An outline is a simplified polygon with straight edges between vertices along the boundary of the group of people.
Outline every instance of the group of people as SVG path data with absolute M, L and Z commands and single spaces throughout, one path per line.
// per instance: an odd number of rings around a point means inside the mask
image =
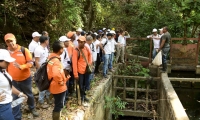
M 164 27 L 160 29 L 159 28 L 160 34 L 157 33 L 157 29 L 155 27 L 152 31 L 153 34 L 152 35 L 148 35 L 147 38 L 151 38 L 153 41 L 154 46 L 152 54 L 152 59 L 154 59 L 157 53 L 161 50 L 162 50 L 162 71 L 165 72 L 167 71 L 167 58 L 170 48 L 170 44 L 171 36 L 169 32 L 168 31 L 168 27 L 166 26 Z
M 99 74 L 99 66 L 102 62 L 103 66 L 102 71 L 103 78 L 107 78 L 108 71 L 113 71 L 114 52 L 116 51 L 116 55 L 115 62 L 118 63 L 119 56 L 121 58 L 121 62 L 124 63 L 124 54 L 126 43 L 126 38 L 130 37 L 128 32 L 121 30 L 117 33 L 113 30 L 108 29 L 104 28 L 101 30 L 86 33 L 80 27 L 75 31 L 70 31 L 66 33 L 66 35 L 62 36 L 57 40 L 53 42 L 52 47 L 49 46 L 50 37 L 47 31 L 43 31 L 42 35 L 37 32 L 33 32 L 32 35 L 33 39 L 29 45 L 28 49 L 16 43 L 17 41 L 15 35 L 11 33 L 7 33 L 4 37 L 5 42 L 7 46 L 7 50 L 3 49 L 0 49 L 0 87 L 0 119 L 21 120 L 22 115 L 21 112 L 21 104 L 11 109 L 10 103 L 14 100 L 18 99 L 19 97 L 23 97 L 27 98 L 27 103 L 30 111 L 34 117 L 40 116 L 35 107 L 34 97 L 32 91 L 32 78 L 30 68 L 33 67 L 39 69 L 42 64 L 48 60 L 47 71 L 49 80 L 51 80 L 50 86 L 48 90 L 39 91 L 39 97 L 37 103 L 39 107 L 44 108 L 44 102 L 46 98 L 47 104 L 52 104 L 52 100 L 50 98 L 50 94 L 52 94 L 54 98 L 54 107 L 52 116 L 53 120 L 59 120 L 61 116 L 61 111 L 63 107 L 67 102 L 68 96 L 74 94 L 75 90 L 75 82 L 77 82 L 80 88 L 81 98 L 81 102 L 88 102 L 89 100 L 86 96 L 86 91 L 90 90 L 90 83 L 94 76 L 94 74 Z M 93 72 L 89 73 L 86 70 L 88 66 L 91 66 Z M 11 96 L 11 92 L 13 93 Z

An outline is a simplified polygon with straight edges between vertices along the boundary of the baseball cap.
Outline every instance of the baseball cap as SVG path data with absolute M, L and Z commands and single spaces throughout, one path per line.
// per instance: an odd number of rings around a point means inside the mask
M 111 30 L 110 33 L 112 34 L 116 34 L 115 31 Z
M 95 35 L 99 35 L 95 32 L 94 33 Z
M 109 33 L 108 32 L 107 36 L 113 36 L 113 34 Z
M 106 30 L 106 28 L 103 28 L 103 30 Z
M 3 60 L 7 62 L 14 62 L 15 60 L 15 58 L 11 57 L 9 52 L 8 51 L 4 49 L 0 49 L 0 60 Z
M 110 32 L 110 29 L 106 30 L 109 32 Z
M 16 40 L 15 36 L 13 36 L 15 35 L 11 33 L 7 33 L 4 37 L 5 42 L 7 40 Z
M 77 39 L 81 41 L 86 41 L 86 38 L 83 36 L 81 36 Z
M 82 30 L 83 29 L 79 28 L 75 31 L 82 32 Z
M 162 28 L 158 29 L 161 31 L 164 29 Z
M 70 39 L 65 36 L 61 36 L 59 39 L 59 41 L 63 42 L 72 40 Z
M 98 30 L 98 33 L 103 32 L 102 30 Z
M 67 37 L 70 38 L 76 33 L 71 31 L 70 31 L 67 33 Z
M 32 35 L 33 39 L 35 37 L 40 37 L 42 35 L 37 32 L 33 32 Z
M 153 32 L 157 32 L 157 29 L 154 28 L 152 31 Z

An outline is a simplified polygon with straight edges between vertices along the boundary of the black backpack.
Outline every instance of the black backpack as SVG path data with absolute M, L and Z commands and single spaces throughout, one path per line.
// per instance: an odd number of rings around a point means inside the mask
M 50 81 L 48 78 L 47 69 L 48 62 L 55 58 L 56 58 L 60 59 L 57 57 L 51 57 L 48 61 L 44 62 L 36 72 L 34 76 L 34 79 L 37 86 L 40 91 L 48 90 L 48 89 L 53 78 L 52 77 Z

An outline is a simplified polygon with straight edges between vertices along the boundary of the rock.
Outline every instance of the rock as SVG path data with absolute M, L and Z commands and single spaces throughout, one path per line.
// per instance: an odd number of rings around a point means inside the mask
M 39 94 L 39 92 L 38 88 L 32 88 L 33 95 L 35 95 Z

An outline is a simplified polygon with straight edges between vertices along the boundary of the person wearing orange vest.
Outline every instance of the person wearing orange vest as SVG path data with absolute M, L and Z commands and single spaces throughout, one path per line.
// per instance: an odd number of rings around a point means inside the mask
M 67 87 L 66 82 L 69 80 L 70 76 L 65 76 L 64 70 L 63 66 L 61 62 L 61 57 L 59 56 L 63 53 L 64 49 L 64 45 L 63 43 L 59 41 L 55 41 L 52 46 L 53 50 L 53 53 L 50 54 L 48 58 L 49 59 L 53 57 L 57 57 L 58 58 L 53 58 L 52 60 L 48 62 L 47 69 L 48 77 L 50 81 L 52 78 L 49 89 L 50 93 L 52 93 L 54 97 L 54 107 L 52 116 L 53 120 L 60 120 L 61 118 L 61 111 L 64 105 L 65 98 Z
M 33 65 L 32 59 L 32 55 L 31 54 L 27 48 L 24 48 L 24 54 L 20 45 L 16 44 L 16 40 L 15 36 L 11 33 L 9 33 L 4 36 L 4 38 L 5 42 L 8 47 L 8 50 L 11 56 L 12 57 L 16 59 L 16 61 L 12 63 L 9 64 L 8 69 L 7 69 L 9 74 L 11 75 L 13 79 L 12 83 L 14 87 L 21 91 L 28 96 L 27 104 L 28 104 L 30 110 L 34 117 L 38 117 L 39 115 L 36 110 L 35 108 L 34 97 L 32 91 L 32 79 L 30 69 Z M 15 120 L 21 120 L 22 115 L 21 112 L 20 107 L 21 109 L 21 105 L 19 105 L 13 108 L 13 114 L 15 118 Z M 19 96 L 13 95 L 13 100 L 16 100 L 18 97 Z
M 77 49 L 79 50 L 74 50 L 73 52 L 72 61 L 73 61 L 72 63 L 74 76 L 75 80 L 77 80 L 79 84 L 81 96 L 82 104 L 83 102 L 87 102 L 90 100 L 88 99 L 87 99 L 85 95 L 86 95 L 85 90 L 86 90 L 85 86 L 87 81 L 85 80 L 87 76 L 85 75 L 87 75 L 85 71 L 86 71 L 86 68 L 87 64 L 82 54 L 81 55 L 81 51 L 82 51 L 85 57 L 88 62 L 89 65 L 93 64 L 92 63 L 92 57 L 91 53 L 87 47 L 85 46 L 86 40 L 87 39 L 83 36 L 80 36 L 78 39 L 78 45 Z

